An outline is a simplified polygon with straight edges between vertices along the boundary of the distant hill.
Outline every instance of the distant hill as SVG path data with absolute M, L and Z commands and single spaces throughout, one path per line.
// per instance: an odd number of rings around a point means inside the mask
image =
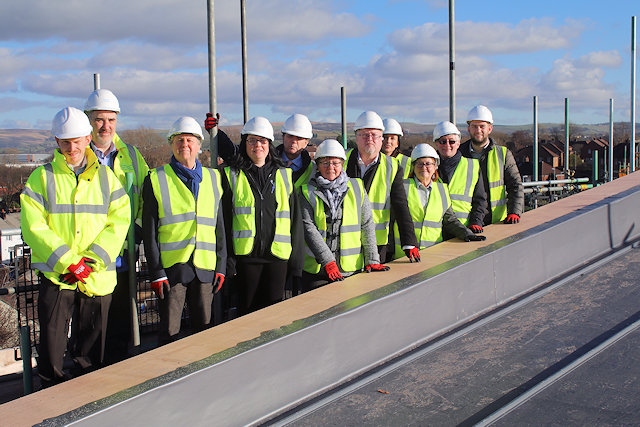
M 17 129 L 0 129 L 0 153 L 14 154 L 21 153 L 48 153 L 56 146 L 49 130 Z M 609 123 L 587 125 L 571 123 L 572 138 L 578 136 L 583 137 L 608 135 Z M 342 132 L 340 123 L 312 123 L 315 135 L 314 141 L 321 141 L 328 138 L 337 138 Z M 424 135 L 426 140 L 430 141 L 434 124 L 401 123 L 406 135 Z M 517 131 L 532 131 L 532 124 L 526 125 L 494 125 L 494 132 L 509 135 Z M 552 129 L 564 129 L 564 124 L 539 124 L 540 133 L 548 132 Z M 237 125 L 221 127 L 235 140 L 242 127 Z M 282 123 L 274 121 L 273 125 L 276 133 L 276 144 L 280 138 L 280 130 Z M 465 124 L 458 124 L 464 139 L 467 135 Z M 352 135 L 353 122 L 348 124 L 349 135 Z
M 57 145 L 49 130 L 17 129 L 0 129 L 0 153 L 46 153 L 51 151 Z

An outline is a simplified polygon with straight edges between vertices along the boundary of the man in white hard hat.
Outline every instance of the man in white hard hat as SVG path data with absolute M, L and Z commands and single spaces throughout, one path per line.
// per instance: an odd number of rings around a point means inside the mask
M 479 159 L 483 175 L 485 190 L 488 196 L 488 212 L 484 220 L 485 225 L 502 222 L 510 224 L 518 223 L 524 207 L 524 192 L 521 177 L 513 155 L 506 147 L 497 145 L 490 137 L 493 127 L 493 119 L 491 111 L 485 105 L 477 105 L 470 110 L 467 118 L 468 130 L 470 139 L 461 145 L 460 150 L 465 157 Z
M 127 174 L 129 174 L 132 186 L 127 190 L 132 202 L 135 233 L 136 237 L 141 235 L 142 202 L 141 190 L 142 184 L 149 170 L 148 165 L 136 147 L 124 143 L 116 132 L 120 107 L 117 97 L 108 89 L 97 89 L 90 94 L 84 106 L 84 110 L 88 117 L 92 127 L 92 141 L 90 146 L 96 155 L 100 163 L 112 169 L 124 187 L 127 182 Z M 118 284 L 114 290 L 108 323 L 105 359 L 107 363 L 115 363 L 128 357 L 132 331 L 132 319 L 130 293 L 128 240 L 125 242 L 117 261 Z M 132 257 L 135 263 L 137 251 L 134 246 L 134 253 Z M 132 286 L 138 286 L 136 281 Z M 140 244 L 139 239 L 135 244 Z
M 57 113 L 52 122 L 52 132 L 58 145 L 51 162 L 37 168 L 30 176 L 21 195 L 21 224 L 24 241 L 32 248 L 32 267 L 37 270 L 40 278 L 38 305 L 38 314 L 40 321 L 40 338 L 38 350 L 38 372 L 44 387 L 69 379 L 70 373 L 63 371 L 63 361 L 67 345 L 67 335 L 72 314 L 75 344 L 72 356 L 76 365 L 75 373 L 80 374 L 100 367 L 103 361 L 107 319 L 112 293 L 116 285 L 115 262 L 125 240 L 131 219 L 129 198 L 114 173 L 108 168 L 100 164 L 89 146 L 92 128 L 86 115 L 78 109 L 67 107 Z
M 151 170 L 143 185 L 143 239 L 151 285 L 159 300 L 160 324 L 158 342 L 162 345 L 175 340 L 180 332 L 183 309 L 186 299 L 189 309 L 192 332 L 197 332 L 209 326 L 212 318 L 212 304 L 214 296 L 221 290 L 226 275 L 227 248 L 221 199 L 223 195 L 219 170 L 203 167 L 198 158 L 203 138 L 201 127 L 194 118 L 185 116 L 178 119 L 173 123 L 167 136 L 173 152 L 170 163 Z
M 400 140 L 404 134 L 401 126 L 398 121 L 392 118 L 384 118 L 383 123 L 384 128 L 383 135 L 382 152 L 386 155 L 395 158 L 400 164 L 404 171 L 403 178 L 406 179 L 410 172 L 410 156 L 400 153 Z
M 379 115 L 372 111 L 365 111 L 355 120 L 354 128 L 356 139 L 357 150 L 350 150 L 347 154 L 347 164 L 345 169 L 348 176 L 352 178 L 362 178 L 372 206 L 374 221 L 376 225 L 376 238 L 381 262 L 385 263 L 390 261 L 394 258 L 395 246 L 392 223 L 397 222 L 399 230 L 401 247 L 411 262 L 420 262 L 420 255 L 406 196 L 403 185 L 403 170 L 397 161 L 381 152 L 384 127 L 383 122 Z
M 463 157 L 459 149 L 460 143 L 460 132 L 454 124 L 448 121 L 437 123 L 433 131 L 433 140 L 440 158 L 438 169 L 440 179 L 447 184 L 452 202 L 452 209 L 461 223 L 476 233 L 483 232 L 484 218 L 487 212 L 487 198 L 482 179 L 480 165 L 478 160 Z M 445 233 L 445 239 L 450 237 Z
M 306 149 L 310 141 L 313 136 L 312 125 L 307 116 L 297 113 L 288 117 L 285 121 L 281 129 L 283 139 L 283 143 L 275 148 L 276 154 L 282 161 L 285 166 L 292 169 L 294 184 L 297 189 L 308 182 L 314 169 L 314 165 L 309 154 Z M 219 155 L 226 163 L 237 154 L 238 146 L 231 141 L 226 133 L 219 129 L 218 132 L 218 145 Z M 208 113 L 205 122 L 205 130 L 208 132 L 219 124 L 219 113 L 214 117 L 212 113 Z

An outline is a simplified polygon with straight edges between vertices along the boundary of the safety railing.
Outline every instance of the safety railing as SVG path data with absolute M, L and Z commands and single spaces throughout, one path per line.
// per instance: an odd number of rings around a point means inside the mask
M 540 203 L 546 204 L 587 189 L 592 188 L 592 184 L 588 184 L 589 178 L 583 178 L 562 179 L 539 181 L 527 182 L 523 182 L 526 206 L 530 209 L 534 209 L 538 207 Z

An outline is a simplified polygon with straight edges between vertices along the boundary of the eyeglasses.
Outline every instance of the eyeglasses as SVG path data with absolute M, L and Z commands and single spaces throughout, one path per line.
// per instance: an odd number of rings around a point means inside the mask
M 417 162 L 413 165 L 419 168 L 425 168 L 429 166 L 434 166 L 437 164 L 434 162 L 427 161 L 423 162 Z
M 359 137 L 360 137 L 366 140 L 370 139 L 376 141 L 382 139 L 382 135 L 381 134 L 371 133 L 357 133 L 356 136 Z
M 319 166 L 326 167 L 330 166 L 335 167 L 342 166 L 343 162 L 343 161 L 336 160 L 332 161 L 324 160 L 326 161 L 320 161 L 317 163 Z
M 448 143 L 450 145 L 455 145 L 458 141 L 454 139 L 449 139 L 451 140 L 438 140 L 438 143 L 442 145 L 444 145 Z
M 270 143 L 268 142 L 270 141 L 266 138 L 254 137 L 248 137 L 246 141 L 248 145 L 254 146 L 258 144 L 259 143 L 263 145 Z

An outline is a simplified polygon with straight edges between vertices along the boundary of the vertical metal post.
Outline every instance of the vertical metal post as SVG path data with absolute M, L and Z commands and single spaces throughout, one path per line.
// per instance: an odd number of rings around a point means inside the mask
M 24 396 L 33 393 L 33 377 L 31 361 L 32 357 L 31 349 L 30 330 L 29 325 L 20 326 L 20 345 L 23 368 L 23 386 Z
M 608 160 L 609 168 L 609 173 L 608 180 L 610 183 L 613 179 L 613 169 L 614 161 L 613 163 L 614 145 L 613 123 L 613 119 L 614 101 L 612 97 L 610 100 L 609 115 L 609 150 L 608 148 L 609 154 Z
M 215 23 L 214 0 L 207 0 L 208 43 L 208 66 L 209 88 L 209 111 L 215 115 L 217 112 L 216 89 L 216 61 L 215 38 Z M 218 149 L 218 128 L 214 127 L 209 131 L 210 139 L 210 146 L 211 166 L 212 168 L 217 167 Z
M 570 144 L 570 136 L 569 113 L 569 98 L 565 98 L 565 148 L 564 171 L 564 178 L 567 179 L 569 178 L 569 166 Z
M 594 188 L 595 187 L 598 181 L 599 177 L 599 172 L 598 167 L 599 169 L 598 151 L 594 149 L 593 154 L 593 165 L 592 167 L 593 171 L 593 175 L 592 180 Z
M 630 155 L 631 162 L 630 167 L 630 172 L 634 172 L 636 167 L 636 155 L 635 134 L 636 122 L 635 118 L 636 90 L 636 17 L 632 15 L 632 26 L 631 33 L 632 31 L 631 44 L 631 92 L 630 96 L 631 100 L 630 111 L 631 120 Z
M 347 130 L 346 107 L 346 90 L 344 86 L 341 89 L 341 113 L 342 135 L 342 145 L 346 151 L 348 138 L 347 137 Z
M 246 11 L 245 0 L 240 0 L 241 12 L 241 38 L 242 60 L 242 71 L 243 93 L 243 102 L 244 124 L 249 120 L 248 97 L 248 89 L 247 56 L 246 24 Z
M 538 165 L 539 159 L 538 148 L 539 144 L 538 123 L 538 100 L 536 95 L 533 98 L 533 156 L 532 160 L 533 164 L 533 181 L 539 181 L 539 172 Z
M 96 90 L 100 89 L 100 74 L 98 73 L 94 73 L 94 90 Z
M 455 96 L 456 96 L 455 91 L 455 17 L 454 13 L 455 7 L 455 0 L 449 0 L 449 56 L 450 60 L 449 75 L 450 97 L 450 122 L 456 125 Z
M 137 304 L 137 289 L 138 285 L 136 268 L 135 245 L 135 213 L 133 208 L 134 204 L 133 197 L 133 190 L 134 174 L 131 172 L 125 172 L 125 191 L 130 197 L 130 201 L 131 223 L 128 231 L 127 242 L 127 253 L 128 257 L 127 261 L 129 266 L 128 274 L 129 290 L 129 303 L 131 312 L 132 342 L 133 347 L 140 347 L 140 334 Z

